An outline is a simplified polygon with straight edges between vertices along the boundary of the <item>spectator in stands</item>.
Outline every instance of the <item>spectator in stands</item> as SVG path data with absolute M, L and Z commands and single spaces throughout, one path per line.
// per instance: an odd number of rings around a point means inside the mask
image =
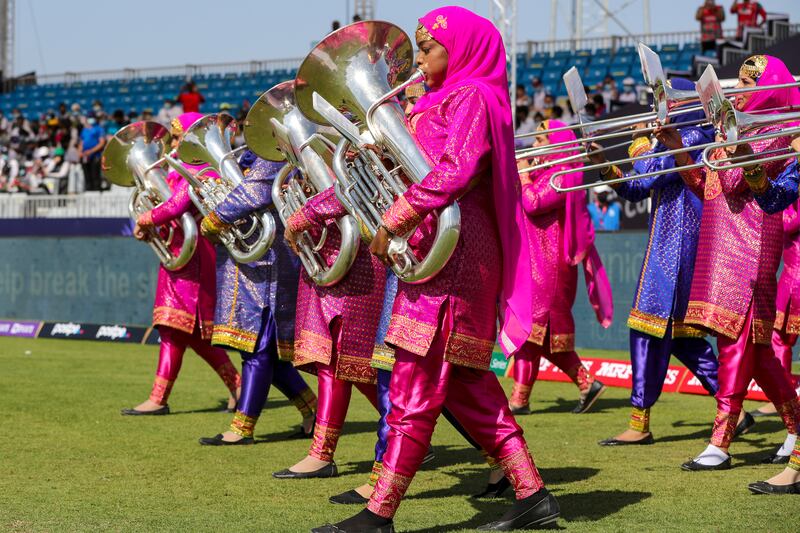
M 9 126 L 9 122 L 4 113 L 0 109 L 0 135 L 2 135 L 6 132 L 8 131 Z
M 701 52 L 712 51 L 716 51 L 717 47 L 717 39 L 722 38 L 722 23 L 725 19 L 725 12 L 722 6 L 717 6 L 714 0 L 706 0 L 703 6 L 699 7 L 696 13 L 696 20 L 700 22 L 701 28 Z
M 605 99 L 601 93 L 597 93 L 591 96 L 591 101 L 594 105 L 594 118 L 598 118 L 606 114 L 606 109 Z
M 156 117 L 156 121 L 168 127 L 170 126 L 171 122 L 181 114 L 181 110 L 177 107 L 172 99 L 165 99 L 163 104 Z
M 638 102 L 638 96 L 635 85 L 635 80 L 631 77 L 626 77 L 623 81 L 623 91 L 619 95 L 617 101 L 622 105 L 626 105 L 632 103 Z
M 742 40 L 745 27 L 760 27 L 766 20 L 767 16 L 766 12 L 759 2 L 751 2 L 751 0 L 735 0 L 731 7 L 730 12 L 737 15 L 737 40 Z M 759 23 L 758 19 L 760 16 L 762 20 Z
M 530 111 L 528 107 L 523 105 L 518 105 L 516 108 L 516 124 L 515 134 L 519 135 L 531 133 L 536 130 L 537 124 L 532 116 L 530 116 Z M 516 139 L 515 144 L 517 148 L 530 147 L 533 143 L 534 139 L 532 136 L 520 139 Z
M 200 105 L 204 103 L 205 99 L 202 94 L 197 91 L 196 84 L 192 81 L 189 81 L 175 100 L 181 104 L 184 113 L 195 112 L 200 112 Z
M 544 108 L 544 103 L 547 92 L 546 88 L 539 77 L 534 77 L 531 79 L 532 93 L 531 97 L 532 105 L 532 110 L 535 112 L 541 112 Z
M 618 87 L 615 79 L 607 74 L 603 81 L 598 88 L 603 97 L 604 105 L 605 109 L 611 110 L 611 104 L 618 99 L 619 95 Z
M 102 151 L 105 145 L 105 130 L 98 122 L 95 116 L 91 115 L 86 120 L 87 124 L 80 134 L 80 139 L 78 150 L 83 167 L 86 184 L 86 190 L 97 191 L 105 188 L 103 185 L 104 180 L 101 174 L 101 157 Z
M 65 160 L 65 149 L 59 146 L 53 152 L 53 156 L 45 163 L 44 170 L 44 182 L 45 186 L 51 194 L 65 194 L 68 189 L 68 181 L 70 174 L 72 163 Z
M 522 106 L 529 107 L 531 104 L 531 100 L 527 93 L 524 84 L 517 84 L 516 89 L 516 106 L 518 107 Z
M 108 121 L 105 126 L 106 134 L 109 138 L 114 135 L 128 123 L 126 119 L 124 111 L 122 109 L 118 109 L 113 112 L 112 116 L 112 120 Z
M 620 228 L 620 221 L 621 209 L 619 203 L 611 198 L 609 191 L 603 190 L 595 194 L 595 200 L 587 206 L 592 219 L 594 227 L 596 231 L 618 231 Z
M 551 94 L 547 93 L 544 98 L 542 106 L 540 110 L 545 120 L 552 119 L 552 110 L 555 105 L 555 97 Z

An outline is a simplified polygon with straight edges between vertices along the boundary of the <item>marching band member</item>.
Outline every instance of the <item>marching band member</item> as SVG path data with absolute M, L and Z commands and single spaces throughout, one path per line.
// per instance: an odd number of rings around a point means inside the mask
M 685 470 L 713 470 L 730 468 L 731 458 L 728 452 L 749 382 L 753 376 L 780 413 L 789 434 L 796 435 L 800 418 L 800 406 L 791 379 L 770 345 L 772 327 L 775 321 L 776 275 L 780 261 L 783 226 L 781 216 L 765 214 L 757 205 L 747 184 L 765 177 L 778 176 L 785 162 L 770 162 L 721 171 L 698 169 L 681 171 L 681 176 L 690 188 L 704 200 L 697 257 L 686 318 L 687 324 L 705 328 L 716 334 L 719 354 L 719 389 L 716 396 L 718 407 L 710 444 L 700 455 L 682 465 Z M 791 83 L 794 79 L 780 59 L 769 56 L 754 56 L 745 60 L 740 68 L 738 88 Z M 800 101 L 800 93 L 795 89 L 773 89 L 760 92 L 736 95 L 735 107 L 740 111 L 751 112 L 785 108 Z M 711 155 L 712 160 L 743 156 L 787 147 L 790 140 L 787 136 L 741 143 L 732 155 L 718 148 Z M 790 469 L 767 481 L 750 484 L 752 492 L 768 493 L 793 492 L 800 473 Z M 673 129 L 658 129 L 655 136 L 669 149 L 683 146 L 680 134 Z M 744 137 L 781 130 L 781 126 L 767 126 L 748 133 Z M 684 153 L 676 156 L 676 166 L 693 163 L 692 157 Z M 800 449 L 796 448 L 791 464 L 800 469 Z
M 563 194 L 556 191 L 550 185 L 550 177 L 558 171 L 576 169 L 572 173 L 563 175 L 562 184 L 578 184 L 582 182 L 581 162 L 567 162 L 521 174 L 523 206 L 527 215 L 527 229 L 533 272 L 531 297 L 533 301 L 533 323 L 530 338 L 513 360 L 514 385 L 510 401 L 513 414 L 530 414 L 529 401 L 531 390 L 537 376 L 541 357 L 545 357 L 563 371 L 578 386 L 580 393 L 579 403 L 572 412 L 576 414 L 587 412 L 606 387 L 587 370 L 575 350 L 575 326 L 572 311 L 577 289 L 577 265 L 583 262 L 590 300 L 595 308 L 601 325 L 607 329 L 613 319 L 613 305 L 610 286 L 601 261 L 594 246 L 594 232 L 586 206 L 585 194 L 577 192 Z M 537 136 L 534 147 L 575 140 L 575 135 L 570 129 Z M 535 160 L 542 163 L 561 158 L 572 153 L 567 145 L 564 151 L 544 156 Z M 539 130 L 566 126 L 561 121 L 551 120 L 541 123 Z M 529 162 L 522 160 L 519 165 L 529 166 Z
M 240 375 L 223 349 L 211 346 L 216 291 L 214 246 L 205 238 L 199 236 L 195 252 L 187 265 L 175 271 L 168 271 L 160 265 L 153 314 L 153 326 L 158 328 L 161 339 L 159 362 L 155 380 L 149 399 L 136 407 L 122 410 L 123 415 L 161 415 L 169 413 L 168 398 L 181 366 L 184 352 L 189 346 L 218 373 L 230 392 L 228 407 L 232 408 L 235 404 L 240 384 Z M 188 211 L 197 214 L 188 193 L 188 184 L 176 171 L 168 173 L 167 181 L 174 194 L 169 200 L 138 218 L 134 232 L 137 239 L 144 239 L 144 229 L 164 225 Z M 177 146 L 182 138 L 184 131 L 203 115 L 199 113 L 184 113 L 172 122 L 173 145 Z M 179 250 L 182 240 L 178 235 L 172 249 Z M 191 171 L 198 171 L 199 167 L 186 167 Z
M 371 362 L 384 294 L 386 275 L 384 266 L 368 252 L 364 244 L 360 242 L 360 250 L 347 275 L 333 287 L 323 287 L 316 285 L 304 269 L 298 289 L 295 334 L 294 365 L 316 373 L 318 378 L 318 405 L 313 441 L 307 456 L 291 467 L 272 474 L 278 479 L 291 478 L 334 477 L 338 475 L 334 454 L 349 405 L 353 384 L 377 409 L 376 383 L 376 370 L 371 366 Z M 320 254 L 331 264 L 339 247 L 340 240 L 338 228 L 329 213 L 341 213 L 343 208 L 335 195 L 334 188 L 330 188 L 314 196 L 288 219 L 285 237 L 290 246 L 294 247 L 302 231 L 310 231 L 318 237 L 322 228 L 327 228 L 328 235 Z
M 673 353 L 699 380 L 711 396 L 717 392 L 717 361 L 712 347 L 704 338 L 705 332 L 684 324 L 693 274 L 703 202 L 686 186 L 676 171 L 613 185 L 620 197 L 632 202 L 639 202 L 649 197 L 651 202 L 648 242 L 631 311 L 628 320 L 633 383 L 631 397 L 632 410 L 627 430 L 616 436 L 599 442 L 604 446 L 639 444 L 651 444 L 655 441 L 649 426 L 651 408 L 659 398 L 667 375 L 670 357 Z M 675 168 L 674 156 L 657 156 L 666 149 L 659 143 L 653 149 L 649 137 L 645 135 L 636 138 L 629 148 L 629 157 L 652 156 L 633 163 L 634 174 L 642 174 Z M 687 125 L 677 127 L 684 146 L 696 146 L 713 142 L 713 127 Z M 679 114 L 672 122 L 689 124 L 703 118 L 703 111 Z M 671 87 L 680 90 L 694 90 L 694 83 L 680 78 L 672 78 Z M 600 174 L 607 179 L 622 176 L 621 169 L 611 165 Z M 606 159 L 602 152 L 591 151 L 592 163 L 605 163 Z M 696 159 L 700 150 L 690 153 Z
M 314 529 L 319 532 L 393 532 L 392 519 L 412 479 L 425 457 L 437 418 L 445 405 L 487 453 L 498 461 L 513 484 L 518 500 L 500 520 L 483 527 L 492 530 L 548 524 L 559 517 L 559 505 L 543 484 L 496 376 L 488 369 L 497 332 L 497 301 L 501 299 L 505 323 L 500 342 L 512 354 L 528 337 L 530 326 L 530 267 L 514 155 L 514 144 L 506 70 L 506 58 L 501 36 L 491 22 L 461 7 L 444 7 L 423 16 L 417 30 L 417 64 L 424 72 L 431 91 L 418 100 L 409 123 L 419 145 L 434 167 L 420 183 L 411 185 L 383 216 L 383 223 L 369 249 L 386 263 L 390 235 L 403 235 L 419 225 L 410 241 L 422 249 L 431 246 L 435 211 L 457 200 L 461 211 L 461 237 L 452 258 L 435 278 L 419 285 L 400 282 L 386 341 L 396 352 L 390 387 L 389 435 L 381 473 L 366 509 L 343 522 Z
M 291 363 L 294 337 L 295 303 L 299 274 L 299 262 L 279 236 L 264 257 L 247 264 L 239 264 L 228 255 L 224 247 L 218 247 L 217 278 L 218 294 L 212 343 L 240 351 L 242 358 L 242 392 L 229 430 L 214 437 L 199 439 L 202 445 L 237 445 L 254 443 L 253 431 L 273 384 L 298 408 L 304 420 L 296 436 L 311 436 L 317 398 Z M 201 223 L 201 233 L 211 239 L 235 222 L 254 212 L 272 206 L 272 181 L 282 165 L 262 160 L 247 150 L 238 162 L 245 176 L 244 181 L 225 198 Z M 283 228 L 277 214 L 272 211 L 280 236 Z

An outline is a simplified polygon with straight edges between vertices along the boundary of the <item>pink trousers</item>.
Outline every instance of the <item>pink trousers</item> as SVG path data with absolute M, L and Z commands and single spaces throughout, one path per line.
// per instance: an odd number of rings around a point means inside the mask
M 532 388 L 537 378 L 541 358 L 544 357 L 569 376 L 582 392 L 588 389 L 595 380 L 594 376 L 584 367 L 580 358 L 575 351 L 551 353 L 549 334 L 544 339 L 543 346 L 528 341 L 514 358 L 513 372 L 514 384 L 510 401 L 512 405 L 519 406 L 528 405 Z
M 750 381 L 754 378 L 769 399 L 776 407 L 783 420 L 788 432 L 796 434 L 800 420 L 800 408 L 790 374 L 782 364 L 781 360 L 770 345 L 755 344 L 752 340 L 752 307 L 748 312 L 742 332 L 736 340 L 720 335 L 717 338 L 719 367 L 719 388 L 716 395 L 717 405 L 717 413 L 712 431 L 711 444 L 726 449 L 730 446 Z
M 160 405 L 166 404 L 175 381 L 178 376 L 186 349 L 190 347 L 208 363 L 218 373 L 233 397 L 237 389 L 241 384 L 241 379 L 239 373 L 230 360 L 225 350 L 211 345 L 210 341 L 202 339 L 198 328 L 192 335 L 179 330 L 162 325 L 158 327 L 161 341 L 158 366 L 150 400 Z
M 342 380 L 335 377 L 336 354 L 334 353 L 330 365 L 316 363 L 318 382 L 318 390 L 317 409 L 314 434 L 308 455 L 327 462 L 333 461 L 335 451 L 347 413 L 354 385 L 370 402 L 377 410 L 377 386 L 372 384 L 356 383 Z
M 781 364 L 787 371 L 791 372 L 792 358 L 792 348 L 796 343 L 799 335 L 773 330 L 771 344 L 776 356 L 780 360 Z
M 437 419 L 443 408 L 447 408 L 469 434 L 502 468 L 515 489 L 517 498 L 526 498 L 544 486 L 542 480 L 527 447 L 522 432 L 511 413 L 503 390 L 492 371 L 471 369 L 445 362 L 443 358 L 445 343 L 450 327 L 446 319 L 445 327 L 436 337 L 426 356 L 421 357 L 401 349 L 397 350 L 390 386 L 391 407 L 387 419 L 389 427 L 387 448 L 383 458 L 383 467 L 368 505 L 370 511 L 387 518 L 393 517 L 413 477 L 419 468 L 428 449 Z

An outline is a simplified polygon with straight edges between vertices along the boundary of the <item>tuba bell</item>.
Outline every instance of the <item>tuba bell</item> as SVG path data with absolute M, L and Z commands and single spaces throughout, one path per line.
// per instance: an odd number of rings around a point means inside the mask
M 236 123 L 232 116 L 225 113 L 207 115 L 199 119 L 187 129 L 177 149 L 178 161 L 168 156 L 167 160 L 171 167 L 181 174 L 190 184 L 190 198 L 204 217 L 214 210 L 233 189 L 243 182 L 244 176 L 236 160 L 236 155 L 241 149 L 231 150 L 231 137 L 235 134 Z M 275 237 L 275 222 L 270 213 L 265 209 L 237 221 L 219 234 L 219 239 L 237 263 L 248 263 L 259 259 L 267 252 Z M 209 165 L 195 173 L 183 166 L 181 162 L 190 165 Z M 219 175 L 218 179 L 207 177 L 203 179 L 206 174 L 213 171 Z
M 129 215 L 135 220 L 142 214 L 149 211 L 168 200 L 173 195 L 166 180 L 167 174 L 164 165 L 171 138 L 168 130 L 161 124 L 151 121 L 141 121 L 126 126 L 118 131 L 109 141 L 102 154 L 102 169 L 105 176 L 112 183 L 125 187 L 134 187 L 129 204 Z M 190 213 L 184 213 L 180 218 L 180 222 L 174 220 L 168 227 L 159 227 L 148 229 L 149 237 L 148 242 L 165 268 L 169 270 L 177 270 L 188 263 L 195 251 L 198 235 L 197 225 Z M 176 256 L 171 250 L 171 246 L 179 232 L 183 233 L 183 241 L 179 252 Z
M 400 28 L 390 23 L 378 21 L 362 21 L 344 27 L 328 35 L 313 49 L 300 66 L 295 83 L 297 106 L 306 117 L 319 124 L 330 124 L 343 136 L 334 154 L 332 167 L 337 177 L 336 194 L 371 239 L 382 224 L 381 216 L 407 188 L 404 178 L 417 184 L 431 171 L 430 164 L 419 150 L 407 128 L 404 112 L 395 98 L 407 86 L 422 81 L 422 73 L 414 70 L 412 41 Z M 447 263 L 455 249 L 460 233 L 460 209 L 456 202 L 437 213 L 437 231 L 431 249 L 420 261 L 409 247 L 407 240 L 411 234 L 393 237 L 389 246 L 390 267 L 400 279 L 408 283 L 422 283 L 434 277 Z M 367 144 L 376 146 L 383 152 L 379 157 Z M 357 156 L 351 161 L 346 155 L 353 150 Z
M 333 186 L 335 177 L 326 160 L 331 160 L 335 147 L 331 140 L 321 134 L 322 127 L 306 119 L 295 106 L 294 93 L 294 81 L 286 81 L 276 85 L 261 95 L 251 108 L 244 123 L 244 135 L 247 144 L 252 151 L 264 159 L 275 161 L 288 161 L 274 180 L 272 191 L 273 202 L 281 219 L 284 223 L 313 196 Z M 299 257 L 306 271 L 316 284 L 325 287 L 335 285 L 346 275 L 355 260 L 359 247 L 359 233 L 356 221 L 350 214 L 336 220 L 341 236 L 341 243 L 338 255 L 329 267 L 320 253 L 328 236 L 325 228 L 317 241 L 308 231 L 302 234 L 298 242 Z

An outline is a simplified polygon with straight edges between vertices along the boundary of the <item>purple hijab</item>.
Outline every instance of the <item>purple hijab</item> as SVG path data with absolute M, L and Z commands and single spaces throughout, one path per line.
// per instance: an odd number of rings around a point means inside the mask
M 413 109 L 413 113 L 419 113 L 439 104 L 453 91 L 467 85 L 476 87 L 484 97 L 490 120 L 491 133 L 493 194 L 496 220 L 502 248 L 503 270 L 500 306 L 502 325 L 498 342 L 506 355 L 513 355 L 526 341 L 530 334 L 532 321 L 531 276 L 531 264 L 514 149 L 514 132 L 511 114 L 506 69 L 506 53 L 501 35 L 492 22 L 464 8 L 452 6 L 433 10 L 418 20 L 437 42 L 444 46 L 449 56 L 446 77 L 441 87 L 431 90 L 419 99 Z

